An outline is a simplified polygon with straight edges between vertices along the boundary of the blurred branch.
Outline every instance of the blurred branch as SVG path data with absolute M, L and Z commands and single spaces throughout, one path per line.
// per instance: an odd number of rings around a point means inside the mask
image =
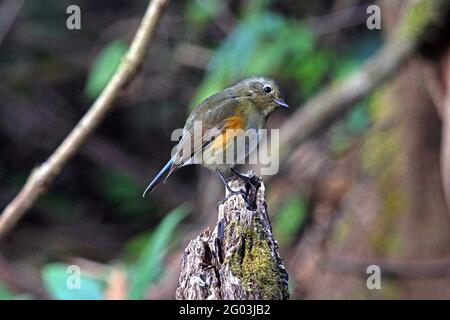
M 0 6 L 0 46 L 3 40 L 10 29 L 18 14 L 23 4 L 24 0 L 8 0 L 2 2 Z
M 28 179 L 25 185 L 19 193 L 9 204 L 4 210 L 0 218 L 0 236 L 4 236 L 33 204 L 41 194 L 45 192 L 67 163 L 77 152 L 94 130 L 101 122 L 109 111 L 113 108 L 114 104 L 121 92 L 134 77 L 142 64 L 155 33 L 156 28 L 164 10 L 170 0 L 152 0 L 149 4 L 144 16 L 127 53 L 124 57 L 116 72 L 100 95 L 88 111 L 61 144 L 45 162 L 34 170 Z
M 430 1 L 422 0 L 410 4 L 392 37 L 390 37 L 382 49 L 362 66 L 360 70 L 342 81 L 335 82 L 325 89 L 315 97 L 299 108 L 285 123 L 281 128 L 280 147 L 280 158 L 283 163 L 290 153 L 298 145 L 321 129 L 328 126 L 334 121 L 342 117 L 352 108 L 353 104 L 368 95 L 402 66 L 408 58 L 412 56 L 423 39 L 426 31 L 430 25 L 439 24 L 441 17 L 449 7 L 449 0 Z M 416 20 L 420 14 L 420 21 Z
M 445 94 L 445 88 L 441 85 L 439 77 L 438 67 L 441 65 L 436 66 L 429 63 L 423 66 L 422 70 L 423 78 L 425 79 L 424 84 L 425 85 L 431 100 L 433 103 L 440 118 L 442 119 L 444 115 L 445 111 L 445 100 L 444 102 Z M 444 65 L 442 70 L 446 70 Z
M 53 92 L 42 91 L 42 94 L 47 95 L 42 102 L 34 96 L 24 100 L 0 85 L 0 95 L 4 100 L 10 102 L 0 108 L 0 126 L 10 141 L 23 141 L 21 145 L 31 152 L 38 150 L 43 150 L 50 153 L 59 142 L 57 137 L 70 132 L 73 123 L 77 117 L 68 102 L 59 95 Z M 140 183 L 144 186 L 148 182 L 146 177 L 141 174 L 146 171 L 155 171 L 159 168 L 151 164 L 145 166 L 145 161 L 122 146 L 118 142 L 94 133 L 80 150 L 79 155 L 90 161 L 96 166 L 108 169 L 116 170 Z M 171 184 L 162 184 L 160 194 L 162 202 L 175 206 L 193 194 L 185 186 L 174 180 Z M 31 121 L 24 109 L 33 108 L 33 120 Z M 20 162 L 15 162 L 16 167 L 9 168 L 13 170 L 20 166 Z M 13 123 L 21 123 L 20 128 Z M 0 199 L 6 202 L 10 195 L 4 199 Z
M 309 26 L 313 31 L 317 35 L 321 35 L 338 32 L 342 30 L 356 25 L 360 25 L 365 23 L 367 19 L 367 15 L 366 10 L 369 5 L 368 3 L 364 3 L 346 8 L 336 10 L 326 15 L 316 16 L 305 19 L 305 24 Z
M 346 274 L 352 274 L 358 276 L 367 277 L 367 273 L 366 270 L 369 265 L 375 265 L 379 266 L 383 277 L 398 278 L 424 278 L 445 277 L 450 275 L 450 259 L 444 259 L 425 261 L 397 261 L 369 260 L 348 258 L 336 257 L 326 257 L 323 265 L 331 268 L 334 272 Z
M 445 194 L 445 198 L 447 203 L 447 208 L 450 208 L 450 46 L 447 51 L 443 56 L 441 64 L 443 72 L 442 77 L 443 88 L 441 98 L 442 103 L 440 105 L 436 104 L 438 109 L 440 106 L 441 114 L 441 118 L 443 123 L 442 130 L 441 155 L 441 170 L 443 185 L 443 189 Z

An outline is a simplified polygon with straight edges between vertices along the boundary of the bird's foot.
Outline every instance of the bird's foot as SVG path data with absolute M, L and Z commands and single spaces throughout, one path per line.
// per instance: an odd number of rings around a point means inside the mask
M 236 170 L 237 169 L 232 168 L 231 171 L 240 179 L 245 183 L 246 193 L 245 191 L 246 197 L 244 197 L 244 198 L 247 204 L 247 209 L 254 211 L 257 207 L 257 192 L 259 188 L 261 185 L 261 180 L 256 175 L 252 174 L 249 176 L 243 174 Z
M 248 184 L 254 188 L 257 189 L 260 187 L 261 183 L 260 179 L 257 177 L 255 175 L 253 171 L 251 171 L 250 176 L 243 174 L 234 168 L 231 168 L 231 171 L 240 179 L 246 184 Z
M 257 192 L 261 184 L 260 179 L 256 176 L 247 176 L 237 171 L 236 169 L 232 168 L 232 172 L 240 179 L 245 183 L 245 191 L 241 190 L 236 191 L 232 190 L 227 181 L 224 177 L 220 170 L 217 170 L 217 172 L 224 185 L 228 192 L 227 197 L 222 201 L 217 204 L 217 207 L 222 204 L 232 196 L 237 195 L 241 195 L 246 203 L 246 207 L 248 210 L 255 211 L 257 208 Z

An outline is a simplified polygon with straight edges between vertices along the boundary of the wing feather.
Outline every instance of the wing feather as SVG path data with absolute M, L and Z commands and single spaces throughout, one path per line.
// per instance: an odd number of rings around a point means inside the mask
M 187 121 L 184 129 L 184 133 L 180 141 L 176 147 L 176 153 L 174 156 L 174 161 L 164 182 L 180 167 L 193 163 L 197 156 L 201 155 L 204 150 L 214 142 L 214 146 L 221 141 L 220 137 L 228 128 L 235 129 L 244 127 L 244 122 L 243 115 L 240 109 L 240 105 L 241 99 L 247 99 L 247 97 L 239 97 L 241 98 L 227 96 L 226 98 L 219 102 L 213 107 L 211 107 L 207 104 L 207 100 L 196 108 L 191 114 Z M 201 122 L 201 136 L 196 129 L 196 122 Z M 204 136 L 208 133 L 208 137 Z

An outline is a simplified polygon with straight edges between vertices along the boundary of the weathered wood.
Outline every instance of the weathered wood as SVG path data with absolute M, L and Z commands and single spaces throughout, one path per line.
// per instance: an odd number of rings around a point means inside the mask
M 179 279 L 179 286 L 176 292 L 176 299 L 201 300 L 237 299 L 241 300 L 282 299 L 288 299 L 288 275 L 278 251 L 278 246 L 272 232 L 266 205 L 264 184 L 252 171 L 248 175 L 252 179 L 257 188 L 253 188 L 248 184 L 237 178 L 228 183 L 233 190 L 242 190 L 248 199 L 249 205 L 244 199 L 242 195 L 229 195 L 228 190 L 224 202 L 218 206 L 218 222 L 211 232 L 208 227 L 195 239 L 191 241 L 185 250 L 181 260 L 181 271 Z

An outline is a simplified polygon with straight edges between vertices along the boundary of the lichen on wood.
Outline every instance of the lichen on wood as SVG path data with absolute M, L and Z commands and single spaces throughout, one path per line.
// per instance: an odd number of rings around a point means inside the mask
M 179 279 L 179 286 L 176 292 L 176 299 L 199 300 L 218 300 L 225 299 L 254 300 L 289 299 L 288 284 L 288 275 L 278 251 L 278 245 L 272 233 L 265 198 L 265 188 L 260 178 L 250 171 L 248 175 L 255 182 L 256 190 L 237 177 L 228 183 L 233 190 L 242 190 L 247 197 L 247 202 L 242 195 L 231 195 L 227 192 L 225 200 L 218 207 L 218 221 L 212 230 L 207 228 L 196 238 L 190 242 L 181 258 L 181 271 Z M 257 210 L 253 210 L 252 206 L 246 203 L 253 201 Z

